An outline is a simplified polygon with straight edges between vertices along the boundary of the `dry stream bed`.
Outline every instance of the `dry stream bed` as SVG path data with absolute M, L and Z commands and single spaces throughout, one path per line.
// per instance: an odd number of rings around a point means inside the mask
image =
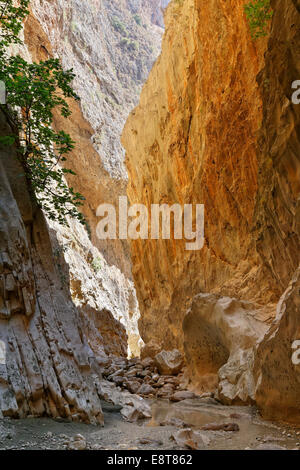
M 139 450 L 143 449 L 164 450 L 181 450 L 189 448 L 185 444 L 187 434 L 196 432 L 197 436 L 201 436 L 199 448 L 208 450 L 239 449 L 260 450 L 300 449 L 300 430 L 268 422 L 261 420 L 253 407 L 226 407 L 216 402 L 212 399 L 188 399 L 175 404 L 163 399 L 156 399 L 151 402 L 153 418 L 146 420 L 141 420 L 135 423 L 130 423 L 123 420 L 121 416 L 119 407 L 103 402 L 103 408 L 105 420 L 105 426 L 103 427 L 71 422 L 62 419 L 34 418 L 15 420 L 7 418 L 0 420 L 0 450 L 45 450 L 68 449 L 76 436 L 81 435 L 81 447 L 90 450 Z M 209 430 L 200 429 L 211 423 L 217 424 L 234 423 L 238 425 L 239 431 Z M 184 437 L 180 442 L 180 435 Z M 176 435 L 178 440 L 173 440 Z

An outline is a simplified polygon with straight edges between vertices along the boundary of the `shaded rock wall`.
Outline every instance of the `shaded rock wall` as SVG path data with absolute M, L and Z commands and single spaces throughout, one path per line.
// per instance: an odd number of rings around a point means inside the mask
M 300 423 L 300 368 L 292 360 L 294 342 L 300 339 L 299 309 L 300 301 L 299 278 L 300 246 L 300 105 L 296 105 L 291 102 L 291 83 L 300 78 L 300 1 L 286 1 L 273 3 L 274 15 L 265 61 L 265 67 L 258 78 L 263 98 L 263 120 L 258 142 L 260 151 L 258 154 L 260 166 L 256 214 L 255 220 L 256 224 L 257 248 L 268 274 L 279 294 L 283 294 L 277 306 L 277 315 L 274 323 L 265 338 L 258 346 L 254 370 L 257 383 L 256 400 L 265 417 Z
M 299 424 L 300 420 L 300 366 L 299 361 L 293 360 L 293 354 L 297 352 L 292 347 L 295 341 L 299 341 L 300 337 L 300 267 L 296 272 L 288 288 L 282 297 L 278 305 L 276 319 L 263 341 L 259 344 L 256 354 L 254 366 L 254 374 L 256 385 L 255 395 L 257 403 L 266 418 L 293 422 Z
M 0 366 L 0 415 L 16 417 L 24 417 L 30 415 L 61 416 L 93 423 L 102 423 L 103 419 L 100 401 L 97 390 L 97 383 L 102 377 L 95 355 L 89 346 L 80 312 L 75 307 L 67 290 L 62 287 L 55 265 L 47 225 L 42 213 L 32 205 L 26 182 L 22 176 L 22 169 L 18 163 L 14 149 L 1 149 L 0 194 L 0 236 L 1 283 L 0 300 L 1 309 L 0 322 L 0 337 L 2 349 L 2 358 Z M 1 114 L 1 135 L 8 133 L 6 125 Z M 97 337 L 103 348 L 97 351 L 98 358 L 105 355 L 99 331 Z
M 292 103 L 291 99 L 293 91 L 291 87 L 292 83 L 300 78 L 300 15 L 295 6 L 298 2 L 286 0 L 282 2 L 272 2 L 274 13 L 268 46 L 265 56 L 265 67 L 259 75 L 258 80 L 263 102 L 263 112 L 262 123 L 257 142 L 259 167 L 258 176 L 258 191 L 256 199 L 256 207 L 254 220 L 256 247 L 266 274 L 272 283 L 272 289 L 279 298 L 285 290 L 299 264 L 300 258 L 299 248 L 300 244 L 300 199 L 300 106 Z

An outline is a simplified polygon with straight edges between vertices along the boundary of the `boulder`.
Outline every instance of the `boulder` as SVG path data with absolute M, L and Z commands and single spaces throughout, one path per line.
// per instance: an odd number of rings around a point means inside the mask
M 132 394 L 127 391 L 122 391 L 117 388 L 115 384 L 104 380 L 103 379 L 98 387 L 98 392 L 100 397 L 107 402 L 112 404 L 122 406 L 121 413 L 122 417 L 127 421 L 134 422 L 140 419 L 151 418 L 152 415 L 150 407 L 146 400 L 137 395 Z
M 190 428 L 185 428 L 187 429 L 182 429 L 176 432 L 172 435 L 172 437 L 180 448 L 186 448 L 194 450 L 203 450 L 205 447 L 203 439 L 200 432 L 195 431 Z
M 111 380 L 117 385 L 120 386 L 122 386 L 126 379 L 124 377 L 120 376 L 113 376 Z
M 141 362 L 144 368 L 153 368 L 155 364 L 154 360 L 151 358 L 149 357 L 144 359 L 143 358 L 142 362 Z
M 142 395 L 146 395 L 155 394 L 155 392 L 154 388 L 147 384 L 144 384 L 139 388 L 138 393 L 138 394 Z
M 184 363 L 182 354 L 177 350 L 175 349 L 171 351 L 167 351 L 163 350 L 155 356 L 155 363 L 160 373 L 166 375 L 176 375 L 182 370 Z
M 86 450 L 87 446 L 86 439 L 82 435 L 78 434 L 68 443 L 68 449 L 71 450 Z
M 176 402 L 183 401 L 183 400 L 196 398 L 196 396 L 193 392 L 187 391 L 179 391 L 175 393 L 174 394 L 170 399 L 171 401 Z
M 156 355 L 160 352 L 162 348 L 158 345 L 159 344 L 152 340 L 146 344 L 145 345 L 141 350 L 141 360 L 150 358 L 154 359 Z
M 129 380 L 126 382 L 126 386 L 129 391 L 134 394 L 136 394 L 141 386 L 141 384 L 137 381 L 133 380 Z
M 151 411 L 149 405 L 147 405 L 144 401 L 139 403 L 135 401 L 134 405 L 129 404 L 124 406 L 121 411 L 121 414 L 124 420 L 130 422 L 135 422 L 141 419 L 150 418 L 151 418 Z
M 234 432 L 238 432 L 240 429 L 238 424 L 234 423 L 210 423 L 212 424 L 207 424 L 202 427 L 201 426 L 201 430 L 208 431 L 219 431 Z
M 269 326 L 261 320 L 262 312 L 254 303 L 239 300 L 234 298 L 219 296 L 215 294 L 199 294 L 193 300 L 192 304 L 183 321 L 185 356 L 188 374 L 191 379 L 195 389 L 205 392 L 214 392 L 218 386 L 218 398 L 227 405 L 250 404 L 254 403 L 255 387 L 252 370 L 254 355 L 254 349 L 258 341 L 262 339 Z

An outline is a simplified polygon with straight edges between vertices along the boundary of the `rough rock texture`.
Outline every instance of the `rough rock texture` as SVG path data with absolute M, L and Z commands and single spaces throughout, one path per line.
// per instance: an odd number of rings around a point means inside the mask
M 101 377 L 101 371 L 85 335 L 81 315 L 74 305 L 66 289 L 62 288 L 58 273 L 55 266 L 47 225 L 41 212 L 32 206 L 26 183 L 21 176 L 22 172 L 13 150 L 1 149 L 0 194 L 0 240 L 1 280 L 0 303 L 1 307 L 0 322 L 0 339 L 4 348 L 4 359 L 0 365 L 0 415 L 18 417 L 33 415 L 61 416 L 94 423 L 103 423 L 103 418 L 97 385 Z M 1 115 L 1 133 L 8 133 L 5 122 Z M 102 338 L 98 332 L 99 344 Z M 97 353 L 101 355 L 100 348 Z
M 155 356 L 155 363 L 160 373 L 163 374 L 175 375 L 179 373 L 182 369 L 183 365 L 183 356 L 178 350 L 166 351 L 163 350 Z
M 300 23 L 299 0 L 286 0 L 282 2 L 273 1 L 274 14 L 271 31 L 265 58 L 265 66 L 258 77 L 258 81 L 263 101 L 263 116 L 261 128 L 258 137 L 258 160 L 259 164 L 258 181 L 258 192 L 256 200 L 255 221 L 255 228 L 256 246 L 266 273 L 270 280 L 272 288 L 278 298 L 283 294 L 300 262 L 300 110 L 300 106 L 292 103 L 291 99 L 293 91 L 291 87 L 292 83 L 300 77 Z
M 255 358 L 254 369 L 256 384 L 256 400 L 265 417 L 272 419 L 278 419 L 298 423 L 300 422 L 300 364 L 293 363 L 292 356 L 295 351 L 292 348 L 294 341 L 300 339 L 300 267 L 296 273 L 290 285 L 282 297 L 278 305 L 276 320 L 263 340 L 258 347 Z
M 96 216 L 97 207 L 103 203 L 109 203 L 118 208 L 118 197 L 126 194 L 127 176 L 124 164 L 124 151 L 120 142 L 120 135 L 127 116 L 137 102 L 140 90 L 160 50 L 162 28 L 153 24 L 151 20 L 152 12 L 157 10 L 157 1 L 148 0 L 143 3 L 124 0 L 98 0 L 94 2 L 84 2 L 77 0 L 68 1 L 62 0 L 48 1 L 32 0 L 32 14 L 25 24 L 25 40 L 33 59 L 44 59 L 50 55 L 59 56 L 64 67 L 73 68 L 76 75 L 73 85 L 81 100 L 80 106 L 76 103 L 71 103 L 72 115 L 67 123 L 58 114 L 55 118 L 56 127 L 65 129 L 77 144 L 72 156 L 72 167 L 78 176 L 68 178 L 69 183 L 86 197 L 87 202 L 84 208 L 84 212 L 89 222 L 93 244 L 98 247 L 108 263 L 116 266 L 131 280 L 131 265 L 127 240 L 99 240 L 96 234 L 96 227 L 99 220 Z
M 126 171 L 123 163 L 124 151 L 121 146 L 120 135 L 128 113 L 137 102 L 140 90 L 160 50 L 161 37 L 163 32 L 162 25 L 158 26 L 152 21 L 152 17 L 157 17 L 161 2 L 157 0 L 99 0 L 83 2 L 79 0 L 33 0 L 31 4 L 33 14 L 42 26 L 55 54 L 58 54 L 66 68 L 73 67 L 77 76 L 74 82 L 74 86 L 81 99 L 83 114 L 93 129 L 93 142 L 107 171 L 112 177 L 126 179 Z
M 185 357 L 189 376 L 193 378 L 193 383 L 196 389 L 213 390 L 219 385 L 219 398 L 228 404 L 246 403 L 248 401 L 254 401 L 254 392 L 255 386 L 252 374 L 249 370 L 249 364 L 253 359 L 253 347 L 269 328 L 261 321 L 262 313 L 249 302 L 245 302 L 230 298 L 219 297 L 213 294 L 200 294 L 193 299 L 192 305 L 185 317 L 183 323 Z
M 256 362 L 256 334 L 250 341 L 248 354 L 232 358 L 230 346 L 231 329 L 227 329 L 226 338 L 213 315 L 206 326 L 208 343 L 205 349 L 202 329 L 206 306 L 199 313 L 199 342 L 192 327 L 183 329 L 182 324 L 195 295 L 203 292 L 251 303 L 254 310 L 260 312 L 259 320 L 269 324 L 275 316 L 276 304 L 289 284 L 300 261 L 299 211 L 300 169 L 299 127 L 300 107 L 291 103 L 292 82 L 300 78 L 300 30 L 299 1 L 271 1 L 274 14 L 269 38 L 252 42 L 243 9 L 245 0 L 186 0 L 170 3 L 166 15 L 166 31 L 163 41 L 162 52 L 143 89 L 139 105 L 128 119 L 123 135 L 123 142 L 126 149 L 129 178 L 128 194 L 132 203 L 196 203 L 203 203 L 205 207 L 205 246 L 200 252 L 187 252 L 182 241 L 132 241 L 131 246 L 134 276 L 141 312 L 140 331 L 146 346 L 151 341 L 166 349 L 178 348 L 185 351 L 192 369 L 199 371 L 192 376 L 198 382 L 203 362 L 198 359 L 199 351 L 211 357 L 209 368 L 213 374 L 219 373 L 220 392 L 225 402 L 235 397 L 246 402 L 253 398 L 254 383 L 251 370 L 255 361 L 258 379 L 263 351 L 270 358 L 268 364 L 273 366 L 271 343 L 262 341 Z M 291 368 L 289 342 L 288 340 L 280 358 L 283 368 L 293 375 L 285 403 L 284 378 L 281 385 L 266 367 L 260 380 L 271 388 L 269 392 L 257 384 L 257 401 L 267 416 L 270 405 L 274 416 L 282 417 L 294 398 L 295 407 L 299 411 L 299 385 L 297 371 Z M 239 380 L 241 371 L 247 372 L 249 380 L 240 388 Z M 242 335 L 249 319 L 247 311 L 239 326 Z M 289 322 L 289 315 L 283 314 L 282 323 Z M 286 411 L 286 419 L 293 419 L 292 414 Z M 270 403 L 264 393 L 270 393 Z
M 186 251 L 184 242 L 171 240 L 147 241 L 136 240 L 131 243 L 133 270 L 141 312 L 140 331 L 145 343 L 155 338 L 166 349 L 183 348 L 182 320 L 192 298 L 201 291 L 216 291 L 230 297 L 256 298 L 265 302 L 273 296 L 266 281 L 257 289 L 256 283 L 261 270 L 249 228 L 254 214 L 257 176 L 256 136 L 262 117 L 262 105 L 256 78 L 262 66 L 262 52 L 258 52 L 251 40 L 243 13 L 243 1 L 213 1 L 188 0 L 169 4 L 166 14 L 166 32 L 163 40 L 162 53 L 154 67 L 142 92 L 139 106 L 133 111 L 126 124 L 123 136 L 123 143 L 127 151 L 127 164 L 129 175 L 128 195 L 132 203 L 137 202 L 149 205 L 153 203 L 205 203 L 205 247 L 200 251 Z M 157 317 L 161 325 L 157 329 Z
M 58 265 L 63 258 L 69 264 L 71 293 L 75 303 L 85 309 L 90 318 L 96 309 L 98 329 L 102 326 L 102 335 L 108 349 L 115 354 L 122 353 L 126 350 L 128 337 L 129 354 L 138 355 L 141 343 L 137 325 L 139 310 L 131 273 L 131 265 L 127 241 L 100 241 L 96 235 L 97 218 L 95 209 L 103 202 L 118 205 L 118 197 L 126 193 L 126 172 L 123 164 L 124 152 L 120 143 L 121 129 L 130 110 L 137 101 L 141 86 L 159 52 L 162 32 L 161 15 L 161 2 L 156 0 L 132 1 L 105 1 L 89 2 L 56 0 L 43 2 L 35 0 L 31 2 L 32 13 L 25 23 L 25 43 L 33 60 L 43 60 L 51 56 L 59 56 L 65 68 L 73 67 L 76 76 L 74 87 L 81 99 L 81 103 L 69 102 L 73 114 L 66 122 L 59 114 L 55 114 L 55 127 L 69 132 L 77 147 L 66 164 L 75 171 L 78 176 L 68 178 L 68 182 L 87 199 L 84 211 L 90 227 L 90 240 L 80 225 L 72 222 L 70 232 L 57 225 L 51 225 L 60 245 L 56 258 Z M 121 331 L 125 325 L 126 335 Z M 123 325 L 117 327 L 119 320 Z
M 291 103 L 291 83 L 300 77 L 300 5 L 298 0 L 281 2 L 272 2 L 275 10 L 268 48 L 265 58 L 265 68 L 258 78 L 263 98 L 263 121 L 259 141 L 261 151 L 259 155 L 260 170 L 259 177 L 259 189 L 256 214 L 257 248 L 279 294 L 284 293 L 278 304 L 276 319 L 268 334 L 258 347 L 254 368 L 256 381 L 256 400 L 265 417 L 300 423 L 300 368 L 292 362 L 292 344 L 300 338 L 299 310 L 300 298 L 299 282 L 300 226 L 300 106 Z
M 154 340 L 150 340 L 148 343 L 143 346 L 140 353 L 140 357 L 143 359 L 150 358 L 154 359 L 155 356 L 161 351 L 161 347 Z
M 100 368 L 107 360 L 107 355 L 123 356 L 139 354 L 140 338 L 137 326 L 139 310 L 134 287 L 131 278 L 131 267 L 126 242 L 99 242 L 95 235 L 97 206 L 103 202 L 116 204 L 120 194 L 125 194 L 126 174 L 123 163 L 124 154 L 120 142 L 120 133 L 127 114 L 136 102 L 140 88 L 159 52 L 162 32 L 162 8 L 166 2 L 156 0 L 130 1 L 101 1 L 89 2 L 56 0 L 43 2 L 32 0 L 32 13 L 26 21 L 24 33 L 25 47 L 19 51 L 28 60 L 42 60 L 59 55 L 65 68 L 73 67 L 77 76 L 74 87 L 81 99 L 81 106 L 71 101 L 72 116 L 66 120 L 55 114 L 55 128 L 68 131 L 77 145 L 67 164 L 78 174 L 68 182 L 86 197 L 87 203 L 84 210 L 90 226 L 90 235 L 78 222 L 70 221 L 70 229 L 45 221 L 40 212 L 32 208 L 26 182 L 19 178 L 21 170 L 10 154 L 3 153 L 1 175 L 1 294 L 0 298 L 1 394 L 0 410 L 6 415 L 20 416 L 33 415 L 65 416 L 92 422 L 102 422 L 102 413 L 96 383 L 101 379 Z
M 62 227 L 55 223 L 49 222 L 51 238 L 56 243 L 54 253 L 54 260 L 57 267 L 62 285 L 69 289 L 74 303 L 84 313 L 87 336 L 90 343 L 97 341 L 98 336 L 94 337 L 93 331 L 95 327 L 101 334 L 106 353 L 123 356 L 139 354 L 141 342 L 137 326 L 139 315 L 139 310 L 133 283 L 115 266 L 109 266 L 102 253 L 92 244 L 86 231 L 80 223 L 70 220 L 70 228 Z

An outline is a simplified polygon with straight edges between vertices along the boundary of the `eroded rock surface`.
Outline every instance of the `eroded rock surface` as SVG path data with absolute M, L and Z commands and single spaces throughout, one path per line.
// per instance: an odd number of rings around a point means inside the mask
M 68 183 L 77 191 L 84 195 L 87 202 L 83 210 L 89 225 L 89 237 L 79 224 L 71 222 L 71 231 L 66 231 L 57 224 L 51 225 L 61 245 L 56 258 L 58 265 L 63 259 L 70 265 L 71 291 L 74 302 L 85 310 L 89 317 L 94 316 L 93 311 L 98 310 L 97 323 L 99 327 L 103 317 L 103 339 L 113 354 L 127 354 L 127 338 L 130 355 L 139 355 L 141 343 L 137 325 L 139 310 L 131 272 L 131 264 L 127 240 L 99 240 L 96 233 L 98 219 L 96 215 L 97 207 L 104 202 L 118 207 L 118 197 L 126 194 L 127 175 L 124 165 L 124 153 L 120 141 L 121 130 L 128 114 L 137 102 L 140 90 L 159 52 L 163 29 L 161 8 L 168 2 L 155 0 L 132 1 L 122 0 L 88 2 L 59 0 L 42 2 L 38 0 L 32 0 L 31 5 L 31 14 L 25 23 L 24 35 L 27 55 L 36 61 L 58 56 L 65 68 L 73 68 L 76 75 L 73 86 L 82 101 L 69 103 L 73 115 L 66 121 L 57 113 L 53 116 L 56 129 L 64 129 L 77 144 L 66 165 L 75 171 L 77 176 L 68 176 Z M 112 321 L 107 321 L 112 314 Z
M 262 320 L 263 314 L 259 308 L 251 303 L 226 297 L 220 297 L 214 294 L 199 294 L 194 299 L 191 307 L 185 317 L 183 323 L 185 355 L 189 376 L 193 378 L 192 382 L 198 390 L 212 390 L 219 388 L 219 398 L 228 404 L 253 402 L 255 385 L 250 365 L 253 361 L 254 354 L 253 349 L 256 344 L 264 335 L 269 327 Z
M 292 349 L 295 338 L 300 339 L 300 267 L 296 273 L 290 285 L 280 301 L 278 305 L 276 320 L 261 343 L 259 344 L 255 359 L 254 367 L 256 383 L 256 388 L 255 393 L 257 404 L 263 412 L 263 415 L 268 418 L 299 423 L 300 419 L 300 397 L 299 393 L 300 385 L 300 365 L 296 354 L 296 348 Z
M 1 282 L 0 303 L 1 307 L 0 328 L 0 339 L 4 352 L 0 367 L 0 416 L 25 417 L 29 415 L 38 416 L 64 417 L 94 423 L 103 423 L 103 416 L 96 384 L 101 378 L 101 371 L 85 335 L 81 315 L 73 303 L 67 290 L 62 287 L 53 259 L 53 253 L 46 222 L 42 214 L 31 202 L 27 186 L 13 148 L 1 149 L 0 196 L 0 235 Z M 1 133 L 9 132 L 1 115 Z M 102 339 L 99 333 L 99 344 Z
M 255 42 L 251 39 L 244 11 L 244 1 L 187 0 L 169 5 L 166 16 L 166 29 L 161 54 L 144 86 L 139 104 L 128 119 L 123 135 L 129 179 L 128 194 L 132 203 L 143 203 L 148 207 L 153 203 L 205 204 L 205 245 L 200 252 L 186 252 L 184 242 L 169 240 L 136 240 L 131 243 L 134 277 L 141 311 L 140 330 L 145 344 L 158 344 L 161 349 L 178 349 L 186 352 L 191 378 L 195 385 L 207 378 L 206 388 L 218 385 L 220 397 L 225 403 L 239 401 L 246 403 L 256 399 L 266 414 L 270 404 L 274 416 L 277 402 L 279 415 L 283 415 L 284 405 L 289 409 L 293 394 L 300 391 L 297 373 L 291 366 L 287 343 L 281 366 L 292 375 L 286 403 L 279 382 L 277 391 L 275 376 L 265 368 L 261 380 L 272 389 L 270 403 L 264 396 L 263 387 L 256 383 L 262 361 L 257 359 L 257 375 L 253 376 L 257 342 L 275 317 L 277 303 L 290 282 L 300 262 L 299 202 L 300 186 L 299 170 L 300 166 L 299 129 L 300 107 L 292 103 L 292 82 L 300 77 L 299 63 L 299 7 L 296 1 L 271 2 L 274 13 L 269 37 Z M 241 315 L 232 315 L 237 323 L 235 336 L 229 324 L 230 315 L 223 315 L 229 322 L 221 326 L 213 311 L 211 319 L 200 319 L 208 306 L 199 311 L 199 333 L 182 322 L 199 292 L 234 299 L 244 305 Z M 250 310 L 260 312 L 255 332 L 250 328 L 248 302 L 252 305 Z M 271 358 L 270 341 L 257 350 Z M 289 322 L 287 312 L 281 322 Z M 275 363 L 270 359 L 268 364 L 276 369 Z M 299 411 L 299 404 L 295 394 L 295 406 Z M 292 418 L 292 410 L 285 417 Z

